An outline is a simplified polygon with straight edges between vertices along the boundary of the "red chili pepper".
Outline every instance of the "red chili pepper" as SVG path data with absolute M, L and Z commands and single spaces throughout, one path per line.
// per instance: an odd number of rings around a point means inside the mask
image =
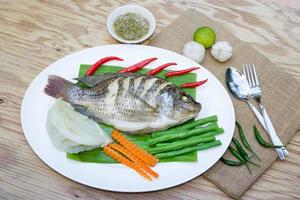
M 120 73 L 135 72 L 143 68 L 143 67 L 157 59 L 158 58 L 155 57 L 151 58 L 144 60 L 129 67 L 121 69 L 119 72 Z
M 185 70 L 172 71 L 165 74 L 166 77 L 177 76 L 178 76 L 189 73 L 190 72 L 200 68 L 201 67 L 191 67 L 193 68 L 183 69 Z
M 115 56 L 108 56 L 110 57 L 105 57 L 99 60 L 91 66 L 87 72 L 86 73 L 87 76 L 89 76 L 93 75 L 98 68 L 105 63 L 109 61 L 114 60 L 123 61 L 123 59 Z
M 163 70 L 169 66 L 173 65 L 177 65 L 177 63 L 171 62 L 169 63 L 167 63 L 160 66 L 154 69 L 150 70 L 147 74 L 148 75 L 154 75 L 158 73 Z
M 202 85 L 208 81 L 208 79 L 204 79 L 206 80 L 202 80 L 197 82 L 191 82 L 180 85 L 180 88 L 195 88 Z

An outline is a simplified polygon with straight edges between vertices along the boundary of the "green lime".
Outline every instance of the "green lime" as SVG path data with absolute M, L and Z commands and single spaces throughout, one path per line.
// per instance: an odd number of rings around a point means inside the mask
M 216 35 L 215 31 L 211 28 L 206 26 L 202 26 L 204 27 L 199 27 L 194 33 L 193 39 L 194 41 L 199 43 L 202 44 L 205 48 L 209 48 L 215 43 Z

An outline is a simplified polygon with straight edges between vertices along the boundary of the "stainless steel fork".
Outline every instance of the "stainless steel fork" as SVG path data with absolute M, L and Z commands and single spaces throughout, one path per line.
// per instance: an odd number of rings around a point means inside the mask
M 263 105 L 261 100 L 262 96 L 262 92 L 261 88 L 256 71 L 255 66 L 254 64 L 247 64 L 243 65 L 243 72 L 246 76 L 248 82 L 250 86 L 250 96 L 254 98 L 257 102 L 259 104 L 260 110 L 264 119 L 265 126 L 263 126 L 266 130 L 266 131 L 269 135 L 271 140 L 274 145 L 280 145 L 282 146 L 283 144 L 277 134 L 273 126 L 270 118 L 264 106 Z M 288 154 L 288 150 L 284 147 L 280 147 L 282 148 L 275 148 L 276 151 L 280 159 L 283 160 Z

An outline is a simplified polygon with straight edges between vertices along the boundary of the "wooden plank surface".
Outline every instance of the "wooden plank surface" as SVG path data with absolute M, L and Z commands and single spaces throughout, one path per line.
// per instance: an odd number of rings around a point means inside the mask
M 61 1 L 57 0 L 27 1 L 20 1 L 0 0 L 0 149 L 0 199 L 93 199 L 199 199 L 231 199 L 211 183 L 203 178 L 199 177 L 183 185 L 167 190 L 149 193 L 137 194 L 114 193 L 95 189 L 84 186 L 67 179 L 50 169 L 36 156 L 27 143 L 21 128 L 20 115 L 20 110 L 22 98 L 27 88 L 36 75 L 53 62 L 66 55 L 85 48 L 106 44 L 117 43 L 109 35 L 106 29 L 105 23 L 107 15 L 116 7 L 128 3 L 136 3 L 146 7 L 155 15 L 157 22 L 156 34 L 180 15 L 182 11 L 192 7 L 221 23 L 233 32 L 235 36 L 252 45 L 279 67 L 300 79 L 300 10 L 290 8 L 267 1 L 240 1 L 236 0 L 224 1 L 165 1 L 161 0 L 153 1 L 148 0 L 141 3 L 134 1 L 129 2 L 124 0 L 116 1 Z M 286 161 L 276 161 L 272 166 L 253 186 L 242 199 L 287 199 L 300 198 L 300 132 L 298 132 L 288 145 L 290 154 Z

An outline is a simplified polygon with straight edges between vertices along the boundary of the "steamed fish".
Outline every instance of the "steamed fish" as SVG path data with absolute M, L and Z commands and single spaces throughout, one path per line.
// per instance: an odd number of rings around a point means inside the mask
M 201 104 L 196 102 L 191 96 L 181 90 L 175 85 L 159 77 L 128 73 L 121 74 L 119 73 L 109 73 L 99 76 L 85 76 L 78 79 L 90 88 L 81 88 L 73 83 L 55 75 L 48 76 L 48 83 L 44 90 L 46 94 L 55 98 L 60 98 L 67 102 L 69 102 L 76 111 L 92 119 L 97 122 L 103 123 L 114 126 L 116 129 L 133 134 L 148 133 L 155 131 L 164 130 L 170 127 L 180 124 L 197 116 L 201 109 Z
M 112 142 L 112 138 L 101 129 L 97 123 L 85 116 L 77 112 L 67 103 L 63 101 L 58 99 L 50 109 L 48 113 L 47 120 L 47 128 L 48 134 L 53 145 L 59 150 L 64 152 L 73 153 L 77 153 L 82 151 L 89 150 L 96 148 L 100 146 L 102 147 Z

